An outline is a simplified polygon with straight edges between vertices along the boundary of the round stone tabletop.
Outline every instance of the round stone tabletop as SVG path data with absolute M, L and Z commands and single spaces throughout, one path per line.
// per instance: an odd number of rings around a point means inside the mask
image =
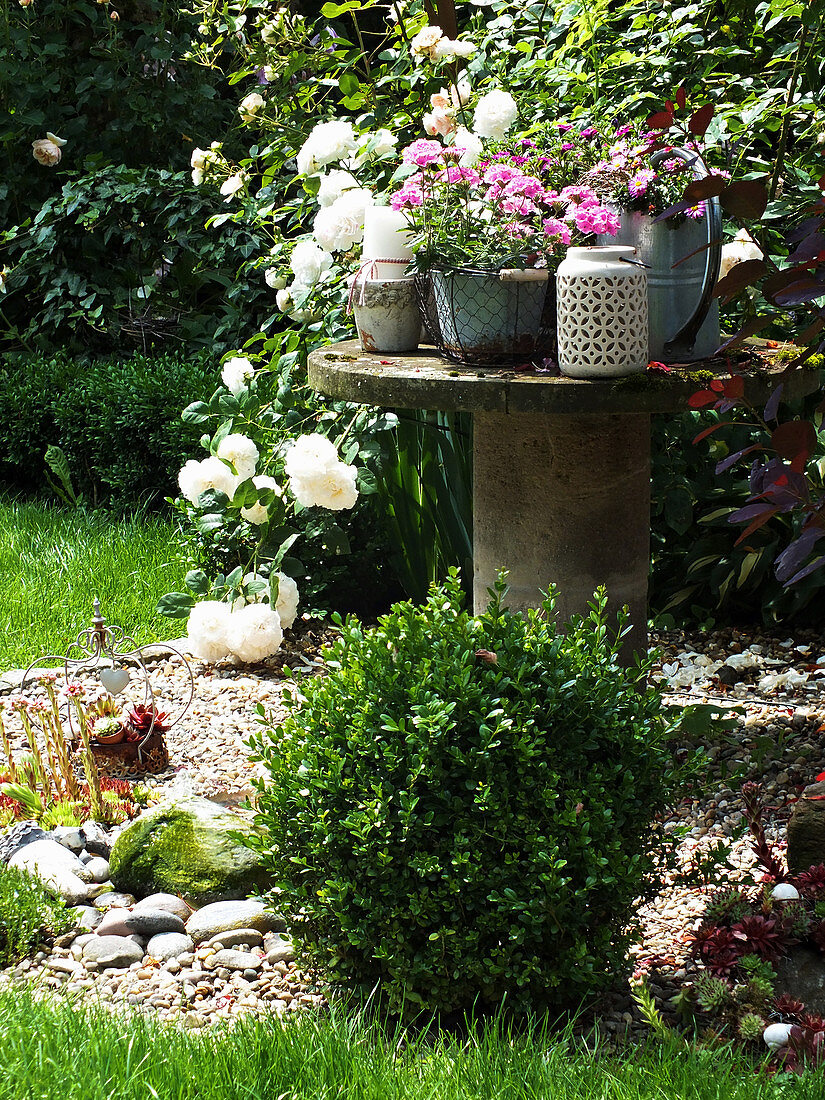
M 720 358 L 672 368 L 670 373 L 649 372 L 610 380 L 578 380 L 527 369 L 461 367 L 441 358 L 431 346 L 399 354 L 364 353 L 356 339 L 313 350 L 309 357 L 308 372 L 310 386 L 334 398 L 381 407 L 480 412 L 573 414 L 684 412 L 691 394 L 707 386 L 710 378 L 697 378 L 696 371 L 709 370 L 723 380 L 729 376 Z M 755 404 L 764 403 L 776 385 L 785 365 L 769 365 L 752 355 L 750 362 L 732 360 L 733 369 L 745 377 L 745 396 Z M 819 387 L 818 371 L 796 368 L 784 379 L 786 399 L 804 396 Z

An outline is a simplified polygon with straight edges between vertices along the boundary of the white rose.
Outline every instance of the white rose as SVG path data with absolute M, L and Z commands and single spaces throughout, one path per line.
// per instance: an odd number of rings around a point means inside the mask
M 0 272 L 0 293 L 6 293 L 6 286 L 8 279 L 9 269 L 4 266 Z
M 398 143 L 398 138 L 389 130 L 385 128 L 380 128 L 374 135 L 371 153 L 375 156 L 381 156 L 386 154 L 392 152 Z
M 258 449 L 254 442 L 246 436 L 240 433 L 232 433 L 223 438 L 219 444 L 216 452 L 218 459 L 232 463 L 240 481 L 244 481 L 254 476 L 259 454 Z
M 218 660 L 228 655 L 227 629 L 230 617 L 230 610 L 227 604 L 220 601 L 201 601 L 193 607 L 188 618 L 187 633 L 192 653 L 196 656 L 211 661 Z
M 475 52 L 476 48 L 475 43 L 443 38 L 437 42 L 433 48 L 432 53 L 433 60 L 444 60 L 451 61 L 458 57 L 465 58 L 471 56 Z
M 248 522 L 254 525 L 261 525 L 268 520 L 268 508 L 259 502 L 241 509 L 241 516 Z M 275 479 L 267 475 L 258 475 L 253 478 L 253 484 L 257 490 L 271 489 L 278 496 L 282 495 L 281 487 Z
M 294 303 L 292 297 L 291 291 L 285 287 L 279 289 L 276 298 L 276 304 L 278 309 L 286 313 L 293 307 Z
M 483 151 L 483 143 L 479 137 L 460 126 L 456 131 L 454 139 L 454 147 L 462 152 L 458 164 L 463 167 L 472 167 L 477 163 Z
M 423 125 L 426 133 L 430 136 L 449 136 L 456 128 L 456 123 L 453 114 L 452 109 L 446 108 L 436 107 L 432 112 L 424 115 L 423 120 Z
M 273 267 L 265 270 L 264 277 L 266 284 L 271 288 L 275 290 L 281 290 L 286 287 L 287 280 L 284 276 L 280 275 L 278 269 Z
M 205 174 L 203 170 L 199 168 L 194 168 L 191 173 L 192 181 L 195 186 L 200 186 L 204 182 Z
M 290 259 L 290 265 L 297 281 L 311 287 L 332 264 L 333 258 L 331 254 L 321 249 L 311 240 L 298 241 L 293 250 Z
M 294 579 L 281 572 L 275 574 L 278 580 L 278 593 L 275 608 L 280 617 L 282 627 L 288 629 L 294 624 L 299 604 L 299 593 L 297 585 Z
M 356 485 L 357 471 L 355 467 L 339 461 L 328 469 L 319 471 L 306 477 L 290 478 L 290 487 L 297 501 L 304 507 L 318 506 L 335 511 L 353 508 L 359 494 Z
M 347 251 L 363 239 L 364 215 L 365 208 L 373 202 L 372 193 L 363 187 L 344 192 L 331 206 L 320 209 L 313 223 L 313 236 L 325 252 Z
M 253 121 L 258 112 L 265 108 L 266 102 L 264 98 L 260 93 L 253 92 L 245 96 L 238 107 L 238 112 L 241 118 L 244 122 L 249 122 Z
M 245 389 L 248 381 L 254 374 L 254 368 L 250 360 L 246 357 L 236 357 L 229 358 L 223 365 L 222 372 L 222 380 L 227 389 L 234 394 L 239 394 Z
M 444 38 L 443 32 L 439 26 L 427 25 L 413 38 L 410 44 L 413 55 L 419 55 L 426 54 L 432 59 L 434 50 L 438 42 Z
M 190 166 L 201 171 L 205 171 L 211 158 L 207 152 L 197 147 L 192 150 L 190 158 Z
M 41 138 L 32 142 L 33 156 L 35 160 L 43 166 L 52 167 L 58 164 L 62 157 L 62 151 L 59 145 L 48 138 Z
M 463 79 L 450 88 L 450 99 L 455 109 L 465 106 L 469 101 L 472 95 L 472 88 L 468 80 Z
M 336 169 L 326 174 L 321 176 L 319 190 L 316 197 L 318 204 L 322 207 L 327 207 L 333 204 L 345 191 L 358 188 L 358 182 L 352 174 L 344 170 Z
M 481 137 L 496 140 L 502 140 L 510 127 L 516 119 L 518 112 L 516 102 L 510 93 L 500 90 L 494 90 L 481 97 L 475 109 L 473 128 L 474 132 Z
M 213 456 L 200 461 L 190 459 L 179 472 L 178 483 L 183 496 L 196 506 L 201 494 L 212 488 L 223 493 L 231 500 L 238 482 L 226 464 L 216 457 Z
M 288 477 L 306 477 L 332 468 L 339 460 L 337 449 L 330 439 L 318 433 L 311 433 L 300 436 L 290 445 L 285 454 L 284 469 Z
M 250 603 L 229 615 L 226 630 L 226 639 L 230 652 L 242 661 L 249 663 L 257 662 L 275 654 L 283 641 L 283 632 L 278 612 L 267 604 L 259 603 Z
M 297 154 L 297 166 L 300 174 L 310 174 L 331 163 L 342 160 L 356 151 L 358 144 L 356 140 L 353 125 L 348 120 L 334 120 L 316 125 Z
M 224 201 L 228 202 L 238 192 L 244 188 L 244 179 L 243 175 L 239 173 L 235 173 L 223 182 L 220 188 L 220 193 L 226 197 Z

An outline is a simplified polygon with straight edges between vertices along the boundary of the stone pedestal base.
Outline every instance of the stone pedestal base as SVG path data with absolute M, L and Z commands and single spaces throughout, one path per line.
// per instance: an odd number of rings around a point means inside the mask
M 623 651 L 646 650 L 650 504 L 650 427 L 648 414 L 552 415 L 541 413 L 474 412 L 474 610 L 478 612 L 488 604 L 488 591 L 501 567 L 509 571 L 508 605 L 519 610 L 538 606 L 549 583 L 557 586 L 556 614 L 560 624 L 574 614 L 586 614 L 596 585 L 605 584 L 612 607 L 630 606 L 632 628 Z

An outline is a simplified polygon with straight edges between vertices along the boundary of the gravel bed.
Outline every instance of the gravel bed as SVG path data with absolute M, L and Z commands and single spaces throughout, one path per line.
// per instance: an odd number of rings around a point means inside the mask
M 688 871 L 717 843 L 725 844 L 731 880 L 748 881 L 754 867 L 746 836 L 740 788 L 747 778 L 764 785 L 766 834 L 782 849 L 785 824 L 802 789 L 825 769 L 825 634 L 811 631 L 773 632 L 727 628 L 707 633 L 665 632 L 650 638 L 660 654 L 653 676 L 667 680 L 666 701 L 675 704 L 712 703 L 724 714 L 736 707 L 735 724 L 709 750 L 712 763 L 706 783 L 678 805 L 663 827 L 680 832 L 679 855 L 682 872 Z M 324 667 L 318 652 L 331 633 L 321 625 L 304 623 L 288 635 L 281 655 L 254 668 L 190 660 L 195 680 L 195 700 L 183 720 L 167 735 L 171 766 L 148 781 L 154 787 L 187 790 L 237 808 L 251 793 L 254 771 L 243 744 L 257 724 L 257 703 L 278 721 L 284 714 L 285 666 L 300 675 L 320 675 Z M 182 968 L 136 964 L 125 971 L 81 972 L 68 944 L 0 975 L 0 983 L 41 972 L 46 987 L 88 991 L 104 1003 L 137 1005 L 193 1027 L 232 1017 L 239 1011 L 291 1011 L 324 1003 L 318 991 L 293 964 L 280 963 L 257 975 L 213 972 L 203 965 L 202 949 Z M 703 887 L 670 878 L 652 901 L 637 912 L 644 935 L 634 954 L 639 971 L 648 974 L 649 986 L 667 1017 L 669 998 L 692 967 L 686 951 L 691 932 L 700 922 L 706 899 Z M 592 1018 L 601 1033 L 614 1038 L 639 1034 L 646 1030 L 627 988 L 602 1000 Z M 189 683 L 179 664 L 161 653 L 152 664 L 153 685 L 161 708 L 182 703 Z M 15 674 L 4 675 L 14 689 Z

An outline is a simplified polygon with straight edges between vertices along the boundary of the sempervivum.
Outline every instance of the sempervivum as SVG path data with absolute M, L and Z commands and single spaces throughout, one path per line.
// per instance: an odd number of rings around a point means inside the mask
M 168 723 L 168 714 L 142 704 L 137 704 L 130 709 L 127 715 L 127 727 L 126 740 L 132 742 L 142 740 L 150 731 L 158 733 L 167 732 L 170 727 Z

